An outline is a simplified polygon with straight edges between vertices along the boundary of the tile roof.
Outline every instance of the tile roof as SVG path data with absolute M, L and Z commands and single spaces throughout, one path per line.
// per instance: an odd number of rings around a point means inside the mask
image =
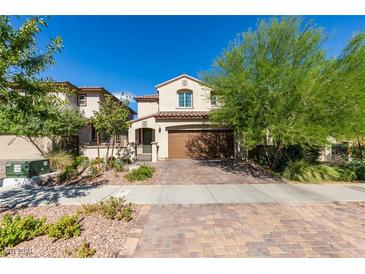
M 160 111 L 162 112 L 158 112 L 155 116 L 156 119 L 207 119 L 209 115 L 209 111 Z
M 140 101 L 155 101 L 159 99 L 159 95 L 157 94 L 152 94 L 152 95 L 136 96 L 134 98 L 137 102 Z

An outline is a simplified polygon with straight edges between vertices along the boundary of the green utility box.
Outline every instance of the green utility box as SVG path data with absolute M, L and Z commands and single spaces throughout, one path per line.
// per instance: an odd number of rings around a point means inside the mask
M 7 162 L 6 167 L 6 177 L 9 178 L 28 178 L 45 174 L 50 173 L 50 164 L 48 159 L 43 159 L 41 160 L 15 160 Z

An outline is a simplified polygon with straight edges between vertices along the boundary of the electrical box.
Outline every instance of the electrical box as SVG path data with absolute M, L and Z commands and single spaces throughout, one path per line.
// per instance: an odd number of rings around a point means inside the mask
M 30 178 L 34 176 L 37 176 L 45 174 L 50 173 L 50 163 L 48 159 L 43 159 L 41 160 L 14 160 L 7 162 L 6 167 L 6 177 L 9 178 Z

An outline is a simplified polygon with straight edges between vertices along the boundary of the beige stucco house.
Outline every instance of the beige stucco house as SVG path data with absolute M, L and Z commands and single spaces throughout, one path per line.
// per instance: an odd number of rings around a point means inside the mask
M 219 107 L 218 103 L 211 89 L 201 81 L 188 75 L 184 74 L 157 85 L 155 94 L 134 97 L 138 104 L 138 118 L 132 122 L 128 135 L 129 143 L 136 148 L 136 159 L 152 159 L 152 161 L 170 159 L 231 157 L 234 153 L 235 148 L 233 131 L 228 128 L 220 128 L 213 125 L 208 118 L 210 111 Z
M 104 99 L 106 94 L 113 96 L 116 100 L 120 100 L 103 87 L 78 87 L 69 82 L 54 82 L 57 86 L 65 89 L 65 92 L 59 92 L 56 94 L 66 102 L 66 107 L 79 109 L 87 118 L 93 117 L 94 113 L 100 110 L 100 104 Z M 9 159 L 31 159 L 42 158 L 42 156 L 36 148 L 29 142 L 23 138 L 9 135 L 0 135 L 0 160 Z M 96 131 L 91 125 L 88 125 L 81 129 L 78 136 L 78 139 L 80 151 L 82 153 L 90 158 L 97 158 Z M 51 141 L 47 138 L 36 138 L 35 140 L 42 150 L 46 152 L 50 150 L 52 146 Z M 126 132 L 117 138 L 116 147 L 127 147 L 127 136 L 128 132 Z M 100 156 L 102 157 L 106 156 L 107 140 L 102 140 L 100 147 Z M 130 109 L 130 119 L 132 120 L 136 112 Z

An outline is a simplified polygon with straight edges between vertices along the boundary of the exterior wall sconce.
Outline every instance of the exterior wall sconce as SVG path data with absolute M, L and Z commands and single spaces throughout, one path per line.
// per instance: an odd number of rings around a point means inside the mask
M 158 132 L 161 133 L 161 127 L 159 127 Z

